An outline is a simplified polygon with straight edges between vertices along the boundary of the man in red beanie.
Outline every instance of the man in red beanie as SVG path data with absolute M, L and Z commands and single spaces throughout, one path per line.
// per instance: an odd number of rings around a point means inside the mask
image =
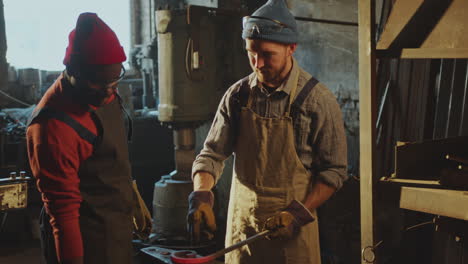
M 41 232 L 42 244 L 47 263 L 98 264 L 127 264 L 132 262 L 132 219 L 134 195 L 132 191 L 130 165 L 128 155 L 127 137 L 131 134 L 126 131 L 123 109 L 115 88 L 125 73 L 121 63 L 127 59 L 115 33 L 95 13 L 84 13 L 79 16 L 75 29 L 70 34 L 64 62 L 66 69 L 48 90 L 37 106 L 30 120 L 27 132 L 27 146 L 31 168 L 44 203 L 44 207 L 41 216 Z

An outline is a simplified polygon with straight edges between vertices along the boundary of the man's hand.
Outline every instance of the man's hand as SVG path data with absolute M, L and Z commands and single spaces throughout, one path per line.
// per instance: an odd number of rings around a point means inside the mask
M 281 212 L 267 219 L 265 225 L 265 229 L 272 230 L 277 230 L 268 236 L 269 239 L 277 239 L 275 238 L 285 239 L 292 238 L 293 234 L 297 232 L 294 222 L 295 220 L 294 216 L 290 213 L 286 211 L 281 211 Z
M 187 218 L 188 226 L 188 230 L 190 235 L 193 242 L 198 242 L 202 239 L 206 239 L 211 240 L 213 237 L 213 232 L 216 231 L 216 223 L 214 213 L 212 208 L 214 203 L 214 194 L 210 191 L 193 191 L 189 196 L 189 209 Z
M 265 225 L 265 229 L 272 230 L 278 230 L 267 237 L 273 239 L 279 238 L 280 239 L 287 239 L 291 238 L 296 234 L 297 234 L 302 226 L 315 220 L 310 211 L 306 208 L 299 201 L 293 200 L 286 209 L 267 219 Z

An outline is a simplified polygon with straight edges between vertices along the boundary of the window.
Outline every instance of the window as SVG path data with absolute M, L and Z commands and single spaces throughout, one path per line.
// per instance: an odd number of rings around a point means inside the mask
M 130 23 L 129 0 L 82 0 L 78 1 L 62 0 L 45 0 L 41 1 L 19 0 L 4 0 L 4 7 L 6 30 L 7 43 L 8 47 L 7 54 L 7 60 L 10 65 L 16 68 L 34 68 L 51 71 L 60 71 L 65 68 L 62 62 L 68 42 L 68 35 L 75 26 L 79 14 L 83 12 L 94 12 L 110 26 L 114 30 L 118 37 L 128 56 L 130 45 Z

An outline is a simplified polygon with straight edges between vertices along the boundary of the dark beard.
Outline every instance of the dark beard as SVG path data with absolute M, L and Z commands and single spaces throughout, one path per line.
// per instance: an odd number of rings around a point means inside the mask
M 260 80 L 261 82 L 266 83 L 272 84 L 277 87 L 277 86 L 281 85 L 282 82 L 281 75 L 284 71 L 286 67 L 287 63 L 285 62 L 281 68 L 276 72 L 266 71 L 266 74 L 261 73 L 261 71 L 259 71 L 262 76 L 263 76 L 263 80 Z M 259 75 L 257 72 L 257 76 Z
M 84 101 L 85 99 L 86 103 L 90 104 L 94 106 L 100 106 L 107 96 L 106 92 L 105 91 L 92 89 L 88 87 L 82 87 L 82 91 L 81 91 L 83 99 Z
M 86 105 L 100 106 L 107 96 L 108 96 L 105 91 L 92 89 L 88 86 L 83 84 L 79 84 L 78 86 L 72 86 L 70 83 L 70 90 L 69 88 L 70 93 L 69 93 L 73 100 L 77 101 L 79 104 Z

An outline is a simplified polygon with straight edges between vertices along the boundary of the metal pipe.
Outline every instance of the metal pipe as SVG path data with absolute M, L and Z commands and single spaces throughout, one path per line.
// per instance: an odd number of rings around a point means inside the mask
M 457 59 L 454 59 L 453 62 L 453 67 L 451 75 L 450 88 L 449 96 L 448 100 L 447 113 L 445 128 L 445 136 L 446 138 L 450 137 L 450 130 L 449 132 L 450 126 L 450 121 L 452 112 L 451 112 L 453 100 L 454 100 L 453 96 L 455 83 L 455 76 L 457 69 Z
M 176 149 L 176 150 L 180 149 L 184 150 L 193 149 L 195 145 L 195 130 L 192 128 L 182 128 L 184 129 L 175 130 L 174 133 L 174 142 Z
M 174 130 L 175 159 L 175 164 L 177 173 L 173 175 L 173 179 L 176 180 L 191 181 L 191 173 L 192 165 L 195 159 L 195 128 L 183 128 Z
M 5 24 L 4 11 L 4 7 L 3 0 L 0 0 L 0 63 L 6 63 L 6 54 L 7 48 L 6 33 Z
M 130 26 L 131 32 L 131 45 L 132 49 L 136 45 L 142 44 L 141 27 L 141 4 L 140 0 L 130 0 L 130 12 L 131 28 Z
M 6 57 L 7 48 L 6 31 L 5 26 L 4 7 L 3 0 L 0 0 L 0 90 L 5 90 L 7 85 L 7 81 L 8 69 Z
M 459 131 L 458 135 L 460 136 L 464 135 L 464 132 L 468 132 L 468 128 L 466 131 L 464 127 L 468 127 L 468 124 L 466 123 L 468 120 L 468 118 L 464 115 L 468 114 L 467 112 L 466 114 L 466 105 L 468 102 L 468 65 L 467 68 L 465 78 L 465 84 L 462 107 L 461 112 L 460 124 Z
M 329 24 L 341 25 L 348 26 L 358 26 L 358 23 L 353 22 L 339 21 L 335 20 L 319 19 L 313 18 L 299 17 L 295 17 L 296 20 L 309 22 L 313 22 Z
M 153 24 L 154 26 L 153 15 L 154 12 L 153 7 L 153 0 L 149 0 L 149 9 L 148 7 L 149 15 L 149 33 L 150 33 L 149 37 L 150 41 L 153 37 L 153 29 L 154 31 Z

